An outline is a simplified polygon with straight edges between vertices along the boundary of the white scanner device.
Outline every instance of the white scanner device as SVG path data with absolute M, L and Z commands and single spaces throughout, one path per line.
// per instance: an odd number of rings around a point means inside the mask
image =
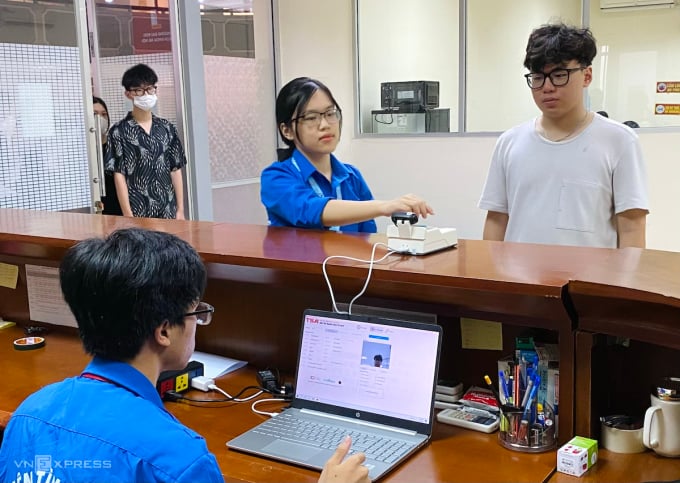
M 439 228 L 429 227 L 422 225 L 416 225 L 418 217 L 415 213 L 409 212 L 397 212 L 392 215 L 393 225 L 388 225 L 387 230 L 388 244 L 388 248 L 395 251 L 415 255 L 424 255 L 436 251 L 451 247 L 455 247 L 458 243 L 457 232 L 455 228 Z

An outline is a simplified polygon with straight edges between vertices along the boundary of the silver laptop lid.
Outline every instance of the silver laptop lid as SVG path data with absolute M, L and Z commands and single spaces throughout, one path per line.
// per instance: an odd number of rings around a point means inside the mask
M 437 378 L 442 328 L 434 324 L 393 320 L 384 318 L 341 314 L 309 309 L 304 314 L 296 378 L 296 390 L 293 407 L 311 409 L 411 430 L 430 435 L 433 423 L 433 404 Z

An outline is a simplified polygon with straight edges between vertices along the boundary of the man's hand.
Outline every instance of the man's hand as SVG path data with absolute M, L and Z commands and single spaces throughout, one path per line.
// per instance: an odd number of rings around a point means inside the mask
M 345 459 L 351 445 L 351 439 L 348 435 L 339 445 L 334 453 L 325 464 L 319 479 L 319 483 L 370 483 L 371 479 L 368 476 L 368 468 L 362 465 L 365 460 L 365 455 L 362 453 L 357 453 Z

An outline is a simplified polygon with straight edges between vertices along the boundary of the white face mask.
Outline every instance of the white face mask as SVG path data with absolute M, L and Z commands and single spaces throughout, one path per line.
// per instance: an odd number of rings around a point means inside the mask
M 153 94 L 144 94 L 146 95 L 134 97 L 133 104 L 137 107 L 145 111 L 149 111 L 156 105 L 157 101 L 157 95 Z

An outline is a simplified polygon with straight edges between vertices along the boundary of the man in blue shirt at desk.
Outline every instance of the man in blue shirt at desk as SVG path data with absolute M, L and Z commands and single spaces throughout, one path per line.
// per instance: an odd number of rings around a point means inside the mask
M 206 270 L 199 256 L 190 245 L 171 234 L 134 229 L 116 231 L 105 239 L 90 239 L 79 243 L 69 250 L 62 261 L 60 271 L 62 292 L 76 318 L 85 350 L 95 357 L 81 375 L 46 387 L 26 399 L 14 413 L 6 429 L 0 452 L 0 482 L 98 482 L 161 482 L 223 482 L 223 477 L 215 458 L 208 450 L 204 438 L 177 421 L 164 407 L 155 386 L 161 371 L 184 369 L 194 349 L 196 326 L 210 323 L 214 309 L 200 300 L 206 284 Z M 352 443 L 347 438 L 330 459 L 320 477 L 320 482 L 368 482 L 368 469 L 362 465 L 363 454 L 352 455 L 343 461 Z

